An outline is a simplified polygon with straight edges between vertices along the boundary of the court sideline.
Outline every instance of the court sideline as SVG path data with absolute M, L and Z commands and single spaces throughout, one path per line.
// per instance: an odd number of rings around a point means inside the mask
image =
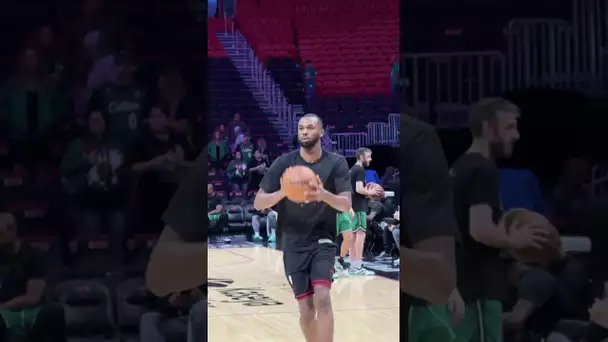
M 283 273 L 282 252 L 274 249 L 257 246 L 246 248 L 223 248 L 209 249 L 209 293 L 210 305 L 208 317 L 210 341 L 271 342 L 303 342 L 298 321 L 298 307 Z M 332 300 L 335 318 L 335 342 L 343 342 L 384 340 L 397 341 L 399 337 L 399 289 L 397 281 L 381 277 L 354 277 L 336 280 L 332 286 Z

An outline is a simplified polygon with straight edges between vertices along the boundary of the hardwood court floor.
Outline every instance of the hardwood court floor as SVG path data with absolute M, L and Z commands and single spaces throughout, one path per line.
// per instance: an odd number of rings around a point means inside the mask
M 209 329 L 208 337 L 210 342 L 228 341 L 249 342 L 303 342 L 298 320 L 299 315 L 297 305 L 283 272 L 282 252 L 264 247 L 249 248 L 209 249 L 209 293 L 210 305 L 208 317 Z M 399 297 L 398 282 L 380 277 L 355 277 L 336 280 L 332 286 L 332 301 L 335 319 L 335 342 L 392 341 L 399 341 Z

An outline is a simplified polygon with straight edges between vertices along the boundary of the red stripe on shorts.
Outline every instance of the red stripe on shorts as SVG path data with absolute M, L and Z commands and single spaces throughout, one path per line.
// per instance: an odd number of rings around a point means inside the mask
M 313 286 L 318 285 L 327 286 L 325 287 L 331 288 L 331 281 L 330 281 L 323 279 L 314 279 L 316 280 L 312 280 L 311 283 Z

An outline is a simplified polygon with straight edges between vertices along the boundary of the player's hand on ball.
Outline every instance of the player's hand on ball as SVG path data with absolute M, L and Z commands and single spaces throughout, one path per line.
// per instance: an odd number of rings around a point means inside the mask
M 548 234 L 546 230 L 541 228 L 532 226 L 515 224 L 509 229 L 509 237 L 511 244 L 514 248 L 520 249 L 527 248 L 532 248 L 543 249 L 543 246 L 548 243 Z
M 317 182 L 309 184 L 309 189 L 310 190 L 306 191 L 307 201 L 305 202 L 319 201 L 323 201 L 322 197 L 325 191 L 321 180 L 319 176 L 317 174 L 316 178 Z

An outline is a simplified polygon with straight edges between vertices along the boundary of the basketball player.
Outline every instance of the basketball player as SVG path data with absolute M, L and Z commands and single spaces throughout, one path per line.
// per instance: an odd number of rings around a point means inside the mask
M 503 322 L 502 301 L 508 295 L 507 262 L 501 255 L 501 250 L 531 247 L 540 248 L 547 241 L 544 230 L 519 227 L 511 228 L 508 235 L 504 226 L 498 224 L 501 214 L 501 207 L 499 191 L 500 171 L 494 162 L 495 158 L 503 158 L 510 157 L 515 143 L 519 138 L 517 123 L 520 111 L 512 102 L 499 98 L 487 98 L 470 107 L 469 117 L 470 129 L 473 136 L 473 141 L 469 149 L 453 164 L 450 174 L 453 179 L 455 195 L 455 210 L 458 226 L 463 238 L 458 259 L 458 289 L 466 304 L 466 315 L 454 326 L 458 341 L 476 341 L 499 342 L 503 340 L 502 326 Z
M 298 121 L 298 141 L 301 149 L 283 155 L 274 161 L 263 179 L 254 202 L 255 209 L 261 210 L 277 206 L 278 218 L 277 227 L 281 234 L 285 272 L 299 305 L 301 327 L 307 342 L 333 342 L 334 323 L 330 297 L 330 290 L 337 247 L 334 242 L 336 231 L 336 212 L 347 212 L 351 207 L 351 189 L 349 169 L 345 158 L 337 154 L 322 150 L 319 139 L 324 134 L 322 120 L 316 114 L 306 114 Z M 281 190 L 280 179 L 286 168 L 301 165 L 311 168 L 318 176 L 319 184 L 311 186 L 307 203 L 300 204 L 289 201 Z
M 366 189 L 365 184 L 365 168 L 370 166 L 372 153 L 370 149 L 366 148 L 359 148 L 356 152 L 356 162 L 350 170 L 350 176 L 353 190 L 352 201 L 352 213 L 342 213 L 338 219 L 338 233 L 342 233 L 343 239 L 343 243 L 340 252 L 339 264 L 345 266 L 343 258 L 344 258 L 352 245 L 352 252 L 350 255 L 350 267 L 344 273 L 351 275 L 374 275 L 374 273 L 363 268 L 362 266 L 363 252 L 366 235 L 368 202 L 367 197 L 378 195 L 379 191 Z
M 432 126 L 402 114 L 400 131 L 403 135 L 401 143 L 401 158 L 403 165 L 400 170 L 401 174 L 401 201 L 400 226 L 405 233 L 401 240 L 400 256 L 401 264 L 400 278 L 402 318 L 402 341 L 415 342 L 454 342 L 456 337 L 451 322 L 463 315 L 464 306 L 456 288 L 456 264 L 455 247 L 460 238 L 454 215 L 452 183 L 448 171 L 448 167 L 439 138 Z
M 207 183 L 206 179 L 207 153 L 205 149 L 185 176 L 163 216 L 163 220 L 166 224 L 150 257 L 146 271 L 146 287 L 157 296 L 161 297 L 203 287 L 207 285 L 207 237 L 208 215 L 203 207 L 207 199 Z M 188 332 L 188 342 L 203 341 L 207 339 L 207 301 L 201 301 L 192 308 L 190 312 Z

